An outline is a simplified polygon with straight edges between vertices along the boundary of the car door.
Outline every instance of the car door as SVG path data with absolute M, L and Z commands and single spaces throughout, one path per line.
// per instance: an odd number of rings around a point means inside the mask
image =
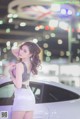
M 44 88 L 44 84 L 35 82 L 30 82 L 30 86 L 35 96 L 36 102 L 35 108 L 34 111 L 34 119 L 50 119 L 48 118 L 49 116 L 49 112 L 48 114 L 49 111 L 46 105 L 47 104 L 42 103 L 43 94 L 44 90 L 43 92 Z
M 3 83 L 0 82 L 1 83 L 0 86 L 0 119 L 1 119 L 5 118 L 6 119 L 6 118 L 11 119 L 11 112 L 12 114 L 11 110 L 13 102 L 14 97 L 13 93 L 14 87 L 13 83 L 11 81 L 9 82 L 3 82 L 5 83 L 1 82 Z M 1 80 L 1 79 L 0 78 L 0 80 Z M 6 78 L 6 80 L 7 80 L 7 79 Z
M 80 96 L 76 93 L 73 92 L 69 90 L 67 90 L 63 88 L 52 85 L 46 85 L 44 86 L 44 90 L 43 94 L 44 93 L 42 101 L 42 103 L 46 103 L 47 105 L 48 110 L 49 108 L 49 119 L 79 119 L 80 117 Z

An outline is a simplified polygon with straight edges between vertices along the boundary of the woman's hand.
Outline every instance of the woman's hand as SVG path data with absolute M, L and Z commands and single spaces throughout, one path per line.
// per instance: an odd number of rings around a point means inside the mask
M 12 50 L 12 54 L 17 58 L 19 58 L 19 48 L 18 47 L 16 48 L 13 47 Z

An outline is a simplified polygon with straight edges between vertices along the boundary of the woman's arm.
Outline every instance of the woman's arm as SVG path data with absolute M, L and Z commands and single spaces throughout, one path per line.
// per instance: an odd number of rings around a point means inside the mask
M 16 64 L 16 78 L 15 78 L 12 76 L 11 78 L 14 84 L 17 88 L 21 88 L 22 86 L 22 68 L 23 70 L 21 63 L 17 63 L 19 64 Z

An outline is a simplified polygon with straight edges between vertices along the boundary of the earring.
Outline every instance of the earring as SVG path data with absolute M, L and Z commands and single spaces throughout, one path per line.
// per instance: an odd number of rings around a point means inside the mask
M 30 58 L 31 62 L 33 59 L 31 56 Z

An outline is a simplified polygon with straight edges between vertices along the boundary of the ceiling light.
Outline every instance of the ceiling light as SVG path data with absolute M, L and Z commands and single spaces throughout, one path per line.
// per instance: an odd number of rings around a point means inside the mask
M 13 14 L 8 14 L 7 17 L 9 18 L 13 17 Z
M 13 19 L 11 18 L 7 21 L 10 23 L 14 22 L 13 21 Z
M 6 31 L 6 33 L 10 33 L 11 29 L 10 31 L 10 28 L 7 28 Z
M 0 20 L 0 25 L 3 24 L 3 20 Z
M 12 48 L 12 49 L 16 49 L 18 45 L 18 43 L 16 42 L 14 42 Z
M 62 39 L 58 39 L 58 44 L 62 45 L 61 44 L 63 43 Z
M 35 30 L 38 31 L 39 29 L 38 25 L 37 27 L 36 25 Z
M 25 22 L 21 22 L 20 25 L 22 27 L 26 26 L 26 23 Z
M 10 46 L 10 41 L 7 41 L 6 44 L 6 46 Z
M 70 52 L 68 51 L 66 51 L 66 56 L 70 56 Z
M 44 43 L 43 46 L 44 48 L 48 48 L 48 44 L 46 43 Z
M 55 37 L 56 36 L 55 33 L 51 33 L 51 37 Z
M 51 56 L 52 55 L 51 51 L 45 50 L 44 49 L 44 54 L 48 56 Z
M 50 62 L 51 58 L 50 60 L 50 57 L 46 57 L 46 62 Z
M 45 35 L 45 39 L 49 39 L 51 37 L 49 35 Z
M 61 14 L 66 15 L 66 9 L 61 9 Z
M 52 55 L 50 51 L 49 52 L 48 50 L 46 55 L 50 57 Z
M 38 41 L 38 39 L 34 38 L 33 41 L 35 43 L 39 42 Z
M 49 26 L 52 26 L 57 27 L 58 25 L 58 20 L 50 20 L 49 22 Z
M 49 50 L 44 50 L 44 54 L 46 55 L 48 51 Z
M 70 10 L 68 10 L 67 14 L 70 15 L 72 15 L 72 11 Z
M 67 30 L 69 26 L 69 24 L 63 21 L 59 22 L 59 27 L 62 29 Z
M 13 18 L 17 18 L 19 16 L 17 14 L 13 14 Z

